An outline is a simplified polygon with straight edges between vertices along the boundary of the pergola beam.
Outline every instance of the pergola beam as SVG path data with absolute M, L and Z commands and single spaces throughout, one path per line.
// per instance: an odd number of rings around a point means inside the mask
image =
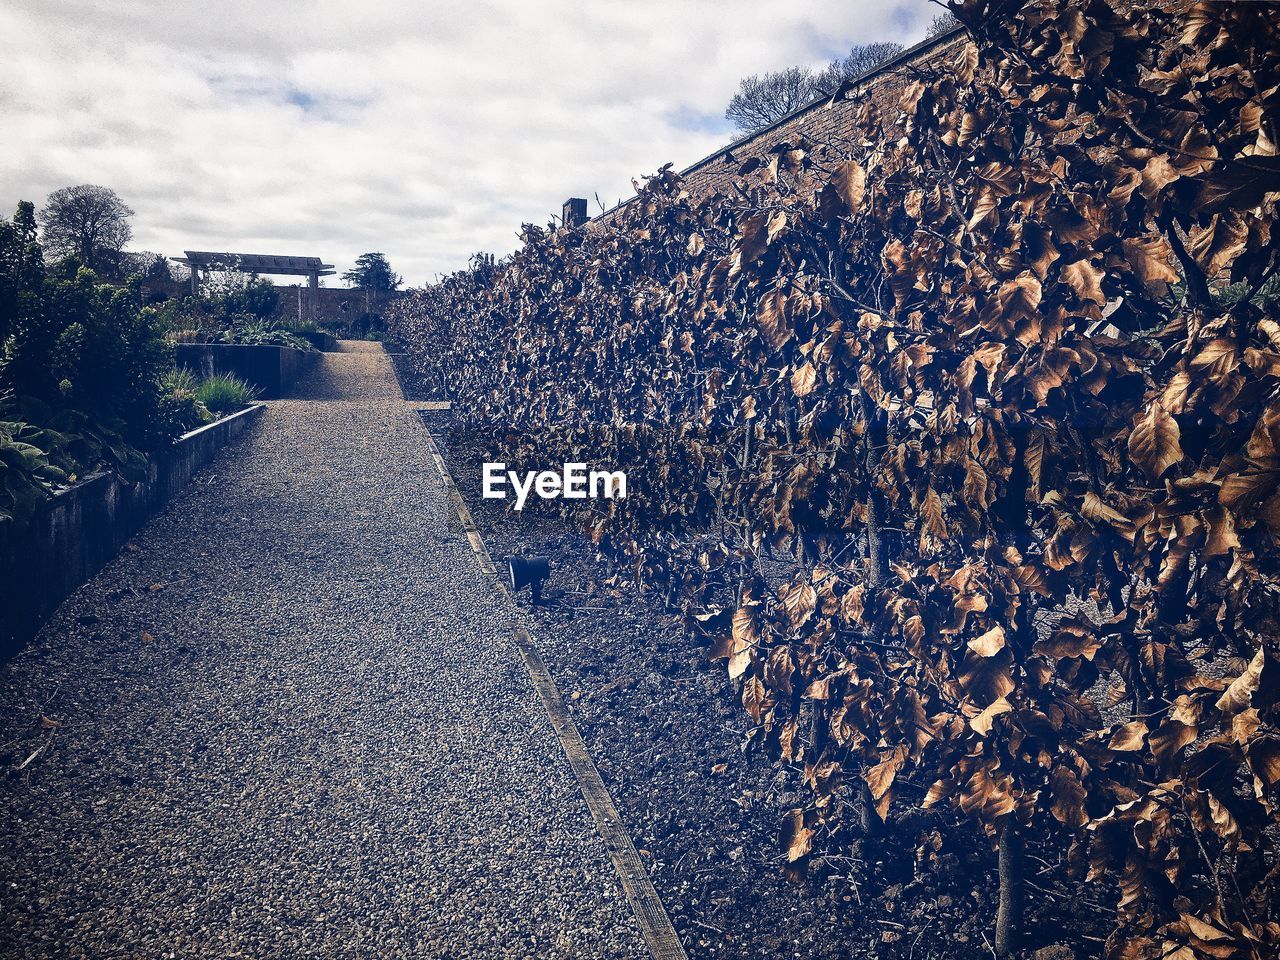
M 290 276 L 304 276 L 308 278 L 308 297 L 311 316 L 315 315 L 318 305 L 319 277 L 334 275 L 336 271 L 333 264 L 327 264 L 317 257 L 309 257 L 202 251 L 184 251 L 185 256 L 170 258 L 175 262 L 188 267 L 191 272 L 192 294 L 198 294 L 201 278 L 211 270 L 238 270 L 257 275 Z
M 194 269 L 236 269 L 251 273 L 275 275 L 324 276 L 336 274 L 335 265 L 323 263 L 319 257 L 309 257 L 201 251 L 184 251 L 186 256 L 171 258 L 176 262 Z

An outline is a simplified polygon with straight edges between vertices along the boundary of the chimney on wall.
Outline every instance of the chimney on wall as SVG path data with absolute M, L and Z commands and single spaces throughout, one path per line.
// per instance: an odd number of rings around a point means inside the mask
M 562 214 L 563 226 L 567 228 L 575 228 L 587 223 L 587 201 L 583 198 L 570 198 L 563 203 Z

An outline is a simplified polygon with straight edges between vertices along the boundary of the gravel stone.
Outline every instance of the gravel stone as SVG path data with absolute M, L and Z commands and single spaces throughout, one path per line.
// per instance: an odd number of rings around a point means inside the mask
M 273 402 L 249 435 L 218 458 L 102 572 L 68 599 L 27 649 L 0 669 L 0 957 L 233 957 L 642 957 L 648 955 L 561 749 L 508 636 L 520 617 L 484 581 L 426 449 L 424 425 L 404 400 L 380 345 L 344 341 L 341 353 L 325 355 L 296 398 Z

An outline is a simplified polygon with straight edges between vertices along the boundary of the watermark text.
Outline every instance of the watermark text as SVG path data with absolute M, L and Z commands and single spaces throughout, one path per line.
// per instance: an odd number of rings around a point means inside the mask
M 515 496 L 514 510 L 521 511 L 531 493 L 545 500 L 560 498 L 569 499 L 606 499 L 625 498 L 627 494 L 627 478 L 625 472 L 589 469 L 586 463 L 565 463 L 560 472 L 549 470 L 520 472 L 507 470 L 506 462 L 484 462 L 483 467 L 483 499 L 507 499 L 509 487 Z

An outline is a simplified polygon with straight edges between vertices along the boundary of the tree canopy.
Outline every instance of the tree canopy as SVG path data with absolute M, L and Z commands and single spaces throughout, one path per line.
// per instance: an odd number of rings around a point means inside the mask
M 794 66 L 783 70 L 760 75 L 752 74 L 742 80 L 738 92 L 733 95 L 725 111 L 725 117 L 744 133 L 760 130 L 781 119 L 815 98 L 812 72 L 808 67 Z
M 851 47 L 848 55 L 842 58 L 835 58 L 825 69 L 813 75 L 813 85 L 816 95 L 833 93 L 843 82 L 857 77 L 900 54 L 905 48 L 899 43 L 888 41 L 880 41 L 867 44 L 856 44 Z
M 961 21 L 949 10 L 944 10 L 933 18 L 926 32 L 926 37 L 930 39 L 941 35 L 961 26 Z
M 134 213 L 112 189 L 95 184 L 84 184 L 59 189 L 50 194 L 40 216 L 43 226 L 43 245 L 46 252 L 53 260 L 75 255 L 85 267 L 99 271 L 108 271 L 115 265 L 124 246 L 132 237 L 129 219 Z
M 833 59 L 826 67 L 817 72 L 806 66 L 793 66 L 780 71 L 750 75 L 742 80 L 739 89 L 730 100 L 724 115 L 742 132 L 751 133 L 769 126 L 820 96 L 831 94 L 844 82 L 862 74 L 902 52 L 903 46 L 895 42 L 881 41 L 868 44 L 854 44 L 846 56 Z
M 343 280 L 358 288 L 373 292 L 388 293 L 395 291 L 403 281 L 402 277 L 393 271 L 389 262 L 382 252 L 368 252 L 358 257 L 353 268 L 343 273 Z

